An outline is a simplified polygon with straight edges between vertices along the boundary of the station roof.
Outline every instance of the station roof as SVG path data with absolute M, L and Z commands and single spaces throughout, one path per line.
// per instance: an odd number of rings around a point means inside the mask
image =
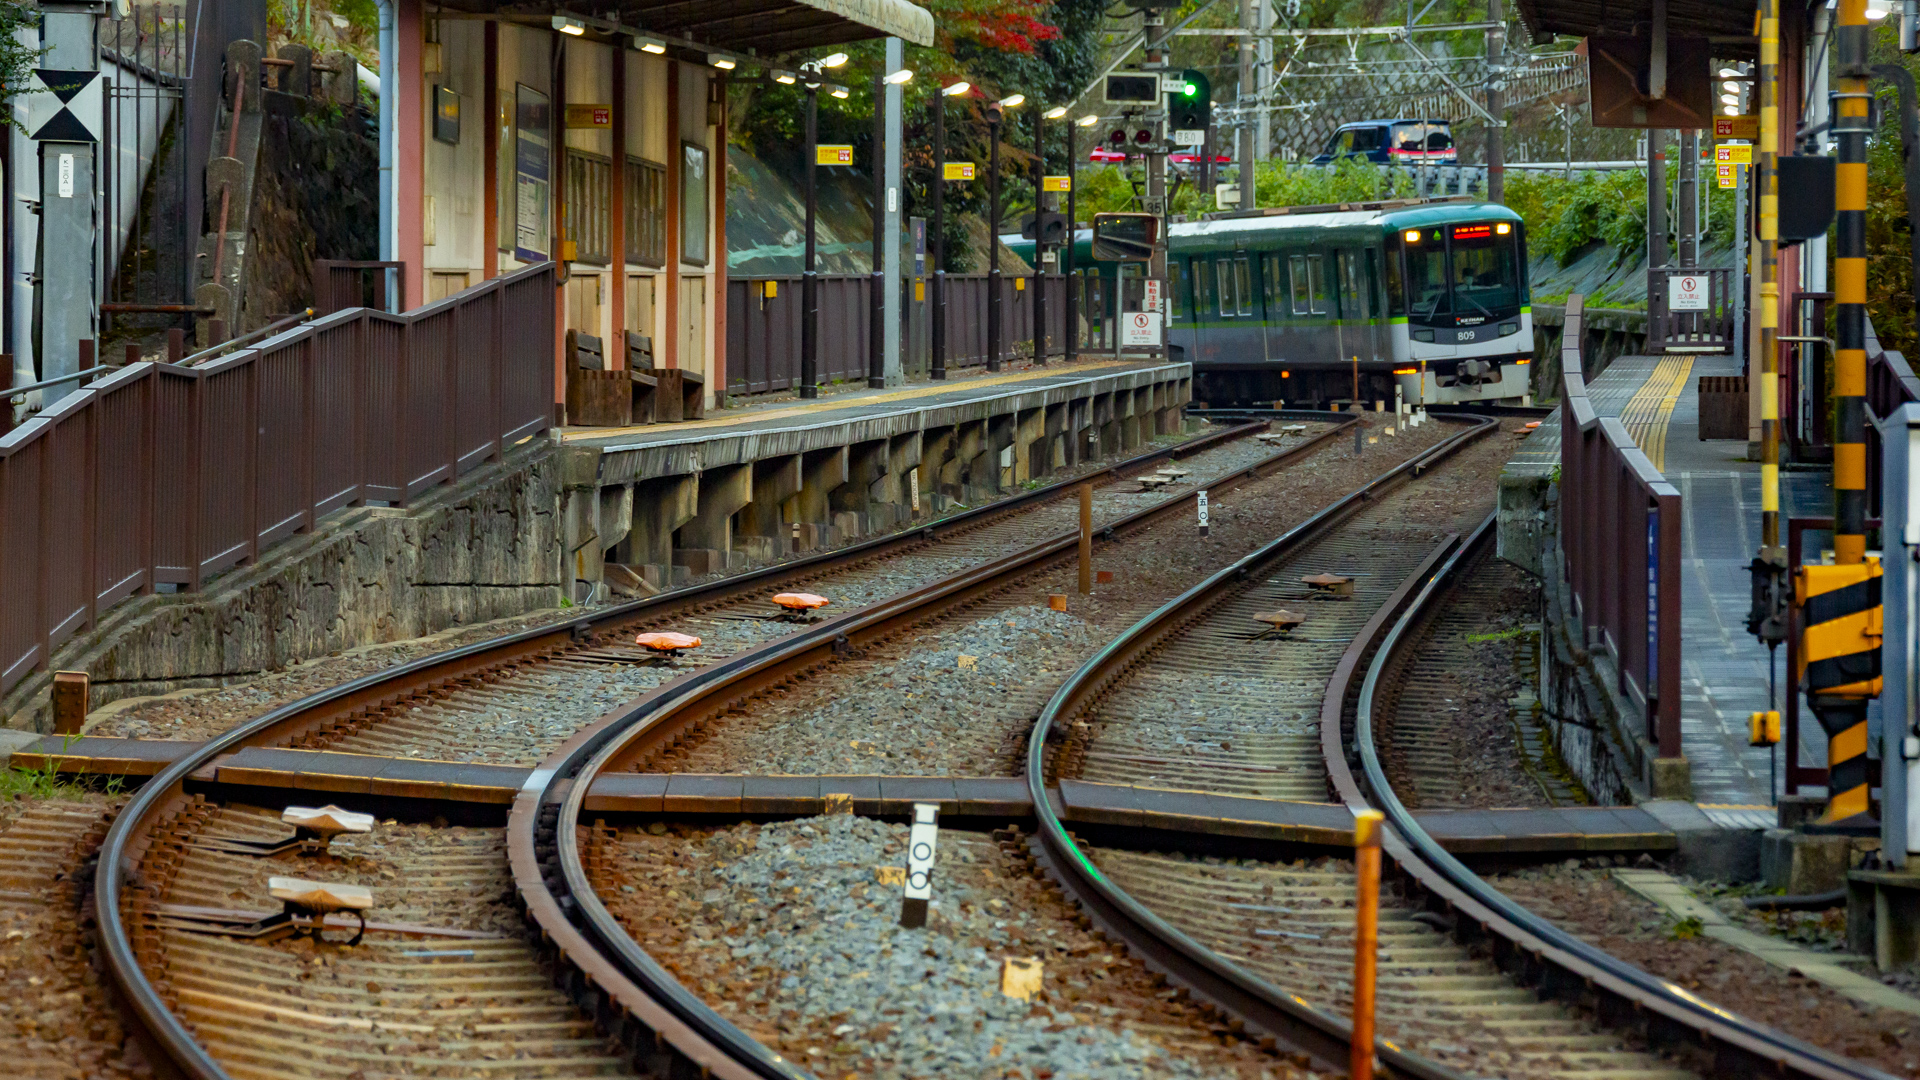
M 1652 20 L 1653 0 L 1518 0 L 1519 13 L 1526 25 L 1538 35 L 1599 36 L 1630 36 Z M 1715 41 L 1751 42 L 1755 33 L 1755 0 L 1667 0 L 1668 33 L 1675 36 L 1705 37 Z M 1726 55 L 1717 48 L 1714 55 Z
M 925 47 L 934 44 L 934 19 L 929 11 L 907 0 L 606 0 L 576 7 L 545 0 L 445 0 L 443 9 L 529 22 L 549 19 L 552 15 L 583 15 L 588 7 L 598 20 L 613 20 L 627 27 L 731 52 L 769 57 L 795 50 L 892 35 Z

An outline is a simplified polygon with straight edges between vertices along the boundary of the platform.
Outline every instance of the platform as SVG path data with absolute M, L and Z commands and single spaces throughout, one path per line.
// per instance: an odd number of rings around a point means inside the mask
M 1649 458 L 1681 494 L 1684 517 L 1682 532 L 1682 745 L 1690 764 L 1693 797 L 1710 817 L 1730 828 L 1765 828 L 1783 780 L 1769 781 L 1769 750 L 1747 746 L 1748 715 L 1769 706 L 1769 654 L 1744 627 L 1750 603 L 1749 565 L 1760 542 L 1760 465 L 1747 461 L 1745 440 L 1699 440 L 1699 378 L 1741 374 L 1737 359 L 1721 356 L 1624 357 L 1615 360 L 1587 384 L 1590 399 L 1599 414 L 1618 416 Z M 1781 506 L 1785 516 L 1824 516 L 1832 513 L 1828 473 L 1782 470 Z M 1558 466 L 1560 433 L 1558 412 L 1515 450 L 1504 478 L 1549 476 Z M 1802 764 L 1824 765 L 1825 746 L 1816 724 L 1802 723 L 1800 757 Z M 1774 676 L 1784 685 L 1785 649 L 1771 663 Z
M 622 564 L 655 587 L 838 544 L 985 499 L 1092 458 L 1126 453 L 1155 437 L 1180 431 L 1183 407 L 1191 397 L 1191 368 L 1188 364 L 1104 360 L 925 383 L 903 389 L 842 391 L 820 399 L 749 404 L 695 421 L 621 428 L 568 429 L 558 436 L 568 460 L 569 520 L 578 578 L 600 581 L 603 561 Z

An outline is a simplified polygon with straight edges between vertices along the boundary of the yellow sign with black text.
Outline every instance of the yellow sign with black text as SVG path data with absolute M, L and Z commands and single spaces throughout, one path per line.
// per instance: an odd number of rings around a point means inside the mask
M 1071 190 L 1071 177 L 1064 175 L 1049 175 L 1043 177 L 1043 192 L 1055 192 L 1064 193 Z
M 850 166 L 853 161 L 853 146 L 849 144 L 821 144 L 816 146 L 816 164 L 823 166 Z
M 1715 161 L 1717 166 L 1752 165 L 1753 146 L 1744 144 L 1721 144 L 1714 148 Z
M 975 179 L 976 167 L 973 162 L 946 162 L 943 166 L 943 179 L 949 181 L 970 181 Z
M 1714 140 L 1740 140 L 1753 141 L 1759 138 L 1759 124 L 1757 115 L 1749 115 L 1719 116 L 1713 117 L 1713 136 Z

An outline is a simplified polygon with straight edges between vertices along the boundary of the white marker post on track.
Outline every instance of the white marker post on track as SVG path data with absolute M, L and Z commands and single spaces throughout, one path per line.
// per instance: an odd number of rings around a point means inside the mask
M 931 883 L 937 844 L 938 828 L 937 823 L 938 803 L 914 803 L 914 818 L 909 835 L 908 864 L 900 920 L 901 927 L 912 929 L 925 926 L 931 895 Z
M 1208 537 L 1210 532 L 1209 521 L 1209 509 L 1208 492 L 1203 489 L 1197 492 L 1197 516 L 1199 537 Z

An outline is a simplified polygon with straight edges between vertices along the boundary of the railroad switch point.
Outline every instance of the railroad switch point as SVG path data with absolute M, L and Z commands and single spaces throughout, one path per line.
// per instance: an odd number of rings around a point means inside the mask
M 1340 599 L 1351 599 L 1354 595 L 1353 577 L 1323 572 L 1315 575 L 1304 576 L 1299 580 L 1327 598 Z

